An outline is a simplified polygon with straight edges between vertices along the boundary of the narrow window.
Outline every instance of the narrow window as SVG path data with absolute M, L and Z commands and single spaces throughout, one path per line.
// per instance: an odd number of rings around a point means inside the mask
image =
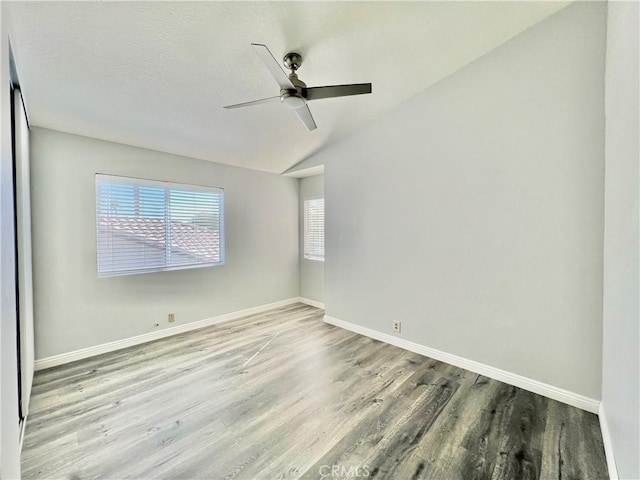
M 96 174 L 96 215 L 98 276 L 120 275 L 205 266 L 224 265 L 224 191 L 218 188 L 179 184 L 126 177 Z
M 324 198 L 310 198 L 304 200 L 304 258 L 314 260 L 324 261 Z

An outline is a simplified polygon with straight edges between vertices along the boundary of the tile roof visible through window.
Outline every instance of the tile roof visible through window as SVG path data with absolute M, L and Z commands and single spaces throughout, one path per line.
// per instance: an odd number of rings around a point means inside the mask
M 196 224 L 176 221 L 172 221 L 170 229 L 171 251 L 186 254 L 213 263 L 220 261 L 220 233 Z M 132 240 L 160 249 L 165 249 L 165 220 L 158 218 L 141 218 L 125 216 L 99 216 L 99 229 Z

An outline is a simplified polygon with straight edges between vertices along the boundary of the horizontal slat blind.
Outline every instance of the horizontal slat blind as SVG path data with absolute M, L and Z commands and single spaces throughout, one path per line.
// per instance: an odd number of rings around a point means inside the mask
M 224 194 L 223 189 L 96 174 L 96 211 L 98 276 L 116 275 L 209 265 L 220 265 L 224 263 Z
M 324 198 L 311 198 L 304 200 L 304 258 L 315 260 L 324 260 Z

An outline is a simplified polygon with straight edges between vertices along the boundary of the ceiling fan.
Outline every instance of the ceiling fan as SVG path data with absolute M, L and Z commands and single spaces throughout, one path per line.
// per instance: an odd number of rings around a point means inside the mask
M 269 50 L 264 44 L 251 44 L 253 48 L 277 82 L 280 87 L 280 95 L 248 102 L 226 106 L 223 108 L 230 109 L 276 102 L 281 103 L 295 112 L 309 131 L 317 128 L 306 101 L 337 97 L 364 94 L 372 93 L 371 83 L 353 84 L 315 87 L 307 87 L 305 83 L 299 79 L 296 72 L 302 63 L 302 55 L 292 52 L 286 54 L 283 59 L 284 66 L 292 72 L 288 75 L 284 72 Z

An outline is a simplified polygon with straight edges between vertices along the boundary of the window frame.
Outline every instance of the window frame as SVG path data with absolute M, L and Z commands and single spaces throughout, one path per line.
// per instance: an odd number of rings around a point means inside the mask
M 123 175 L 107 174 L 98 172 L 94 174 L 95 196 L 95 224 L 96 270 L 98 278 L 103 278 L 169 271 L 221 266 L 226 265 L 225 196 L 225 189 L 221 187 L 216 187 L 205 185 L 190 184 Z M 220 195 L 219 206 L 219 253 L 219 261 L 215 262 L 169 265 L 165 262 L 164 266 L 156 267 L 146 267 L 113 271 L 100 271 L 99 225 L 100 191 L 99 181 L 111 181 L 132 186 L 156 188 L 163 188 L 166 201 L 170 198 L 170 193 L 172 189 L 195 192 L 215 193 Z M 164 215 L 160 217 L 167 221 L 167 215 L 170 208 L 170 200 L 165 205 Z M 169 258 L 171 248 L 167 248 L 166 235 L 165 238 L 165 259 Z M 139 209 L 140 205 L 133 208 Z M 137 217 L 141 218 L 151 218 L 149 217 Z

